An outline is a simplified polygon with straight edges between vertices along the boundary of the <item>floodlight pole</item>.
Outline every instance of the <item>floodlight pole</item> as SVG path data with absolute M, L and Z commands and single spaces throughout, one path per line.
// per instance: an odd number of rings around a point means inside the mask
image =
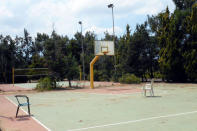
M 108 7 L 108 8 L 112 8 L 112 16 L 113 28 L 113 40 L 115 40 L 115 36 L 114 25 L 114 10 L 113 12 L 114 5 L 113 4 L 109 4 Z
M 113 29 L 113 37 L 114 47 L 115 45 L 115 36 L 114 23 L 114 10 L 113 12 L 114 5 L 113 4 L 109 4 L 108 7 L 108 8 L 112 8 L 112 15 Z M 114 58 L 115 66 L 114 64 L 115 72 L 115 81 L 117 79 L 117 75 L 116 62 L 116 54 L 114 52 Z
M 83 79 L 85 82 L 85 70 L 84 57 L 84 48 L 83 44 L 82 31 L 82 22 L 81 21 L 77 22 L 81 25 L 81 36 L 82 50 L 82 57 L 83 71 Z

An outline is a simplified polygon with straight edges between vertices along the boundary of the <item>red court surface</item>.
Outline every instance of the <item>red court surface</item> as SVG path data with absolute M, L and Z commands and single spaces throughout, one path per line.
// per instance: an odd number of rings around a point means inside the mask
M 4 95 L 0 95 L 0 126 L 3 131 L 46 131 L 48 130 L 43 127 L 37 122 L 32 118 L 27 116 L 27 114 L 21 110 L 19 110 L 19 113 L 17 118 L 15 118 L 16 109 L 17 109 L 16 105 L 15 105 L 8 100 Z

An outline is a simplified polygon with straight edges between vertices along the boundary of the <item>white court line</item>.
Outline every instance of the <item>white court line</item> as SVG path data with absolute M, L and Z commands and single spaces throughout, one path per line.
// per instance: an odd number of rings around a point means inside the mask
M 197 111 L 192 111 L 190 112 L 186 112 L 182 113 L 172 114 L 160 116 L 146 118 L 135 120 L 128 121 L 124 122 L 115 123 L 103 125 L 94 126 L 90 127 L 82 128 L 74 129 L 66 130 L 69 131 L 79 131 L 91 129 L 97 128 L 101 128 L 113 126 L 128 124 L 140 122 L 150 120 L 162 118 L 174 117 L 179 116 L 191 114 L 197 113 Z
M 50 131 L 52 130 L 47 127 L 42 123 L 34 117 L 32 116 L 30 117 L 33 119 L 47 130 Z M 12 100 L 5 96 L 6 99 L 8 100 L 17 107 L 18 105 L 13 102 Z M 21 110 L 27 114 L 28 114 L 26 111 L 21 108 Z

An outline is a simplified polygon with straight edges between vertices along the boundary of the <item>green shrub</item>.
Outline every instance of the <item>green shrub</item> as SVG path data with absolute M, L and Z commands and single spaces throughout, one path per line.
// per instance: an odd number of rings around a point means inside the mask
M 42 91 L 47 90 L 51 90 L 56 88 L 56 84 L 55 80 L 50 79 L 52 78 L 46 77 L 45 78 L 41 78 L 38 82 L 38 84 L 36 86 L 36 90 Z
M 94 70 L 94 81 L 109 81 L 110 80 L 108 74 L 107 76 L 107 72 L 106 71 L 102 71 Z M 89 77 L 90 79 L 90 76 Z
M 162 74 L 159 72 L 154 72 L 154 78 L 163 78 Z
M 139 78 L 133 74 L 127 74 L 123 75 L 120 79 L 119 77 L 119 80 L 120 83 L 131 84 L 137 84 L 141 83 L 141 82 L 140 78 Z

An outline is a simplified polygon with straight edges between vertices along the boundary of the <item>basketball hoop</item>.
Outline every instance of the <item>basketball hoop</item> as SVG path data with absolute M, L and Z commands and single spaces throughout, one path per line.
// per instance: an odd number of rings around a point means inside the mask
M 105 56 L 109 51 L 108 50 L 108 46 L 101 46 L 101 51 Z
M 95 51 L 95 56 L 100 56 L 104 55 L 113 56 L 114 54 L 114 42 L 112 41 L 95 41 L 95 48 L 94 53 Z

